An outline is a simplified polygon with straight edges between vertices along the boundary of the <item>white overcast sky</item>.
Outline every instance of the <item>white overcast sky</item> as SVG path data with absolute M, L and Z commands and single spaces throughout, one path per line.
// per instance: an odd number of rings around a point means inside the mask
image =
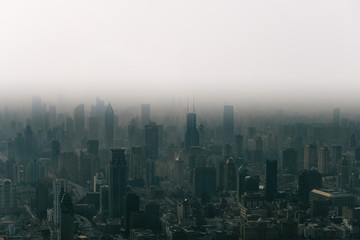
M 138 1 L 108 1 L 78 0 L 48 1 L 26 0 L 22 1 L 0 1 L 0 98 L 17 98 L 21 96 L 30 99 L 33 94 L 48 97 L 57 95 L 110 98 L 151 99 L 160 97 L 174 97 L 179 99 L 194 96 L 198 99 L 208 99 L 231 102 L 251 100 L 261 102 L 280 101 L 284 102 L 313 100 L 338 103 L 341 99 L 360 104 L 360 1 L 330 0 L 322 1 L 306 0 L 226 1 L 196 0 L 158 1 L 154 0 Z

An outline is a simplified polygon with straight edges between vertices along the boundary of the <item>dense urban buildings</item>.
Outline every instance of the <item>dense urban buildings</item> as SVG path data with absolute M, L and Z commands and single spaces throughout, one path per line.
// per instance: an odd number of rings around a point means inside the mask
M 215 113 L 191 112 L 168 113 L 165 109 L 162 116 L 152 116 L 158 123 L 150 120 L 150 104 L 143 104 L 132 110 L 117 110 L 99 98 L 88 113 L 85 103 L 64 112 L 58 110 L 56 105 L 45 106 L 40 97 L 33 97 L 32 110 L 25 115 L 0 112 L 0 214 L 6 227 L 0 229 L 0 233 L 9 236 L 19 236 L 26 239 L 25 222 L 30 221 L 29 231 L 42 239 L 318 239 L 358 239 L 360 235 L 359 203 L 360 139 L 358 134 L 360 123 L 358 118 L 339 120 L 340 110 L 334 110 L 333 119 L 331 113 L 315 120 L 307 115 L 294 117 L 283 113 L 275 118 L 270 114 L 253 116 L 250 121 L 244 117 L 237 118 L 232 105 L 226 105 Z

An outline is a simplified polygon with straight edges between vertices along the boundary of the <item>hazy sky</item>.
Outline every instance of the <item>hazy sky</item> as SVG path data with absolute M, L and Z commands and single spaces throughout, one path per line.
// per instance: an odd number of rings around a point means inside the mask
M 52 1 L 0 1 L 0 99 L 7 98 L 14 99 L 20 95 L 27 99 L 34 95 L 40 95 L 46 98 L 57 97 L 60 92 L 65 96 L 75 96 L 111 99 L 128 97 L 132 100 L 142 98 L 145 103 L 160 96 L 180 99 L 194 96 L 201 101 L 208 99 L 231 103 L 238 101 L 269 102 L 277 100 L 287 102 L 315 99 L 336 104 L 342 99 L 360 104 L 360 1 L 331 0 L 321 1 L 308 0 L 294 1 L 289 0 L 277 1 L 211 1 L 207 0 L 175 1 L 94 1 L 90 0 Z

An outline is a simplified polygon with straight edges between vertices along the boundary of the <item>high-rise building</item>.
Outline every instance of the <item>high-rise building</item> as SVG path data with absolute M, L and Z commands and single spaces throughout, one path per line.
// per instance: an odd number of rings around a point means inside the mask
M 185 148 L 188 152 L 190 149 L 190 147 L 195 146 L 199 146 L 199 134 L 196 127 L 196 114 L 194 113 L 188 113 L 187 116 L 186 126 L 185 141 Z
M 105 145 L 108 147 L 113 147 L 114 137 L 114 112 L 110 103 L 109 103 L 105 112 Z
M 85 152 L 81 151 L 80 154 L 80 177 L 79 175 L 81 185 L 83 186 L 87 186 L 92 183 L 93 183 L 94 177 L 94 176 L 99 168 L 99 160 L 97 156 L 92 154 L 89 154 Z
M 340 108 L 335 108 L 333 111 L 333 124 L 335 127 L 339 127 L 340 125 Z
M 155 178 L 155 161 L 151 159 L 147 159 L 146 162 L 146 177 L 145 182 L 147 187 L 148 187 L 154 184 Z
M 266 182 L 265 197 L 267 201 L 271 201 L 274 200 L 275 195 L 277 192 L 277 160 L 267 160 L 266 163 Z
M 72 200 L 69 194 L 70 193 L 64 192 L 61 197 L 61 203 L 60 201 L 61 207 L 60 228 L 60 239 L 74 239 L 75 226 L 74 219 L 75 221 L 74 214 L 74 210 Z
M 125 156 L 125 149 L 119 148 L 115 149 L 112 149 L 112 159 L 110 163 L 110 167 L 109 172 L 110 170 L 109 185 L 109 212 L 111 216 L 116 217 L 124 217 L 125 211 L 125 202 L 127 182 L 127 173 L 126 175 L 127 166 Z
M 32 99 L 32 126 L 34 130 L 37 130 L 41 128 L 42 124 L 42 109 L 41 98 L 37 96 L 33 96 Z
M 223 119 L 223 133 L 224 143 L 232 143 L 234 136 L 234 113 L 233 106 L 231 105 L 226 105 L 224 106 Z
M 303 170 L 300 175 L 298 179 L 298 196 L 302 209 L 307 209 L 309 206 L 309 194 L 312 189 L 318 189 L 322 187 L 322 177 L 320 173 L 318 171 L 314 170 Z
M 0 214 L 3 215 L 11 214 L 12 210 L 14 210 L 17 206 L 16 189 L 16 185 L 14 185 L 10 179 L 0 179 Z
M 85 128 L 85 119 L 84 104 L 81 104 L 76 107 L 75 106 L 74 113 L 74 119 L 75 131 L 76 131 L 81 134 L 84 132 Z
M 330 155 L 329 151 L 327 147 L 320 147 L 319 150 L 318 168 L 318 170 L 322 175 L 326 175 L 329 174 L 330 170 Z
M 145 125 L 145 155 L 147 159 L 151 159 L 156 160 L 158 157 L 158 150 L 159 146 L 158 141 L 158 124 L 157 126 L 155 122 L 150 122 L 149 124 Z
M 237 174 L 237 196 L 238 200 L 240 200 L 242 195 L 244 194 L 246 190 L 245 185 L 245 179 L 247 175 L 248 177 L 248 172 L 246 168 L 243 166 L 242 166 L 238 169 Z
M 143 176 L 144 160 L 144 156 L 143 151 L 141 146 L 134 146 L 132 147 L 131 160 L 131 175 L 132 179 L 136 181 L 141 180 L 139 181 L 143 180 Z
M 232 159 L 231 157 L 226 160 L 226 163 L 224 167 L 224 186 L 225 190 L 236 190 L 237 185 L 236 182 L 237 177 L 236 176 L 236 167 L 233 158 Z
M 60 224 L 61 204 L 61 198 L 64 192 L 67 191 L 67 184 L 66 179 L 55 179 L 53 182 L 53 222 L 55 226 L 59 226 Z
M 107 215 L 109 212 L 109 186 L 107 185 L 104 185 L 100 186 L 100 213 L 104 215 Z
M 282 152 L 282 167 L 283 171 L 294 174 L 295 172 L 296 174 L 298 163 L 298 152 L 293 148 L 288 148 Z
M 150 104 L 142 104 L 141 107 L 141 128 L 142 128 L 147 124 L 149 124 L 150 120 Z
M 35 207 L 37 216 L 41 219 L 46 219 L 47 217 L 47 209 L 51 207 L 49 203 L 49 195 L 48 186 L 46 182 L 44 181 L 40 181 L 36 186 L 36 196 Z
M 309 170 L 313 168 L 317 168 L 318 166 L 318 158 L 317 145 L 315 144 L 306 144 L 304 148 L 304 169 Z

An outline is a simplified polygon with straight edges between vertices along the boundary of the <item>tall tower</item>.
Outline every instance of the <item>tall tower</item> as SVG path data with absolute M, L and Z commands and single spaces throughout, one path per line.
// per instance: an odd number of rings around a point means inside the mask
M 329 168 L 330 162 L 330 155 L 329 151 L 327 147 L 320 147 L 319 152 L 318 167 L 318 171 L 323 175 L 329 174 L 330 166 Z
M 155 122 L 150 122 L 149 124 L 145 125 L 145 148 L 146 158 L 156 160 L 158 157 L 158 124 L 157 126 Z
M 190 149 L 190 147 L 195 146 L 199 146 L 199 134 L 196 127 L 196 114 L 194 113 L 188 113 L 187 116 L 186 126 L 185 141 L 185 148 L 188 152 Z
M 75 130 L 80 133 L 83 133 L 85 128 L 85 117 L 84 108 L 84 104 L 81 104 L 76 107 L 75 106 L 74 113 L 74 120 Z
M 105 144 L 107 147 L 111 147 L 113 146 L 114 136 L 114 113 L 111 104 L 109 103 L 105 112 Z
M 270 201 L 274 200 L 275 195 L 277 192 L 277 160 L 267 160 L 266 165 L 266 183 L 265 196 L 266 200 Z
M 340 108 L 335 108 L 333 111 L 333 124 L 335 127 L 339 127 L 340 125 Z
M 150 104 L 142 104 L 141 107 L 141 128 L 145 127 L 144 126 L 150 122 Z
M 125 153 L 126 149 L 119 148 L 115 149 L 112 149 L 112 159 L 110 163 L 110 168 L 109 191 L 109 212 L 111 216 L 116 217 L 124 217 L 125 211 L 125 202 L 127 182 L 126 166 Z
M 306 144 L 304 150 L 304 169 L 309 170 L 314 167 L 314 168 L 318 167 L 318 162 L 317 145 L 315 144 Z
M 223 133 L 224 143 L 232 143 L 234 136 L 234 113 L 233 106 L 231 105 L 224 105 L 223 120 Z

